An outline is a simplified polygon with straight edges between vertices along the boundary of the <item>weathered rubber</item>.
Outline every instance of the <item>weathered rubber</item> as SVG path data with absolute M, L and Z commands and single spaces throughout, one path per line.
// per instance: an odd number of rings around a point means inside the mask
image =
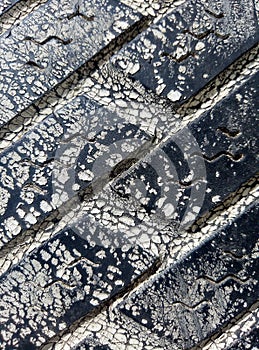
M 258 299 L 259 287 L 259 267 L 258 246 L 259 242 L 258 231 L 258 207 L 253 207 L 225 229 L 216 233 L 211 239 L 179 263 L 170 267 L 160 274 L 153 283 L 147 284 L 142 290 L 119 306 L 121 311 L 146 327 L 157 333 L 162 337 L 168 337 L 174 349 L 189 349 L 215 333 L 232 319 L 249 307 Z
M 144 349 L 148 350 L 177 349 L 258 349 L 258 300 L 259 286 L 257 202 L 258 190 L 258 58 L 256 54 L 259 39 L 257 13 L 258 7 L 252 0 L 190 1 L 185 2 L 130 0 L 117 1 L 113 0 L 52 0 L 40 1 L 3 1 L 0 7 L 1 31 L 0 42 L 0 349 L 48 349 Z

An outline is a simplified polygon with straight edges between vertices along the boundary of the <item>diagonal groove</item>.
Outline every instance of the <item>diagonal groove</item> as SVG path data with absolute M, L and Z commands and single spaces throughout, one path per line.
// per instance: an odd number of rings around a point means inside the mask
M 52 93 L 55 92 L 55 99 L 58 105 L 59 100 L 61 96 L 58 93 L 59 87 L 68 83 L 69 83 L 65 90 L 69 90 L 71 87 L 74 88 L 74 80 L 79 81 L 89 76 L 91 72 L 95 71 L 98 67 L 100 65 L 109 60 L 109 58 L 122 48 L 122 46 L 133 40 L 136 36 L 147 28 L 151 22 L 151 17 L 149 16 L 141 19 L 135 23 L 126 30 L 116 38 L 111 41 L 108 45 L 101 50 L 89 60 L 69 75 L 60 83 L 51 89 L 25 109 L 18 114 L 4 125 L 0 130 L 0 142 L 3 141 L 17 129 L 18 129 L 25 123 L 22 117 L 22 114 L 31 111 L 32 107 L 37 111 L 39 111 L 39 105 L 44 101 L 48 100 L 49 97 L 51 97 L 53 103 L 53 98 Z M 53 37 L 50 37 L 42 42 L 43 45 L 45 41 L 53 40 Z M 40 68 L 43 68 L 34 62 L 30 62 L 31 65 L 36 65 Z M 19 134 L 20 139 L 25 133 L 24 131 Z M 10 128 L 11 125 L 15 125 L 15 127 Z M 11 128 L 12 132 L 9 132 Z
M 56 343 L 58 349 L 66 344 L 69 338 L 69 345 L 72 346 L 71 344 L 79 344 L 76 342 L 85 337 L 81 330 L 88 331 L 88 327 L 87 317 L 85 320 L 81 320 L 81 322 L 76 323 L 74 327 L 72 327 L 64 334 L 60 333 L 60 337 L 55 337 L 45 344 L 45 346 L 41 348 L 45 350 L 50 349 L 55 349 Z M 240 313 L 234 318 L 226 325 L 226 324 L 218 331 L 214 335 L 216 339 L 221 333 L 223 328 L 223 333 L 224 331 L 229 329 L 237 323 L 241 319 L 243 319 L 250 310 L 254 309 L 258 306 L 258 302 L 248 306 L 249 310 L 247 313 L 247 309 L 243 312 Z M 192 348 L 186 347 L 186 349 L 193 350 L 200 350 L 202 349 L 201 345 L 207 344 L 208 338 L 206 340 Z M 156 272 L 154 276 L 151 276 L 151 281 L 157 280 L 157 275 L 161 270 L 162 272 L 163 264 L 160 269 Z M 171 343 L 164 349 L 171 349 L 172 343 Z M 130 295 L 135 293 L 137 289 L 135 289 L 130 292 Z M 117 303 L 111 308 L 111 312 L 116 305 Z M 80 333 L 77 333 L 77 329 L 80 329 Z M 98 322 L 98 317 L 95 321 Z M 125 297 L 129 297 L 126 294 Z M 211 341 L 211 335 L 209 341 Z M 148 283 L 148 281 L 144 281 L 146 282 Z M 243 206 L 243 204 L 240 205 Z M 175 259 L 174 262 L 175 264 Z
M 17 245 L 20 245 L 24 240 L 28 234 L 33 237 L 41 229 L 46 229 L 54 223 L 56 224 L 63 218 L 64 212 L 68 212 L 74 208 L 78 205 L 78 198 L 81 202 L 88 201 L 95 195 L 102 191 L 103 188 L 112 180 L 120 176 L 137 162 L 150 152 L 153 148 L 155 144 L 156 140 L 156 135 L 149 141 L 147 141 L 141 146 L 133 152 L 124 160 L 123 164 L 118 164 L 113 167 L 109 172 L 104 174 L 91 183 L 89 186 L 82 190 L 78 191 L 76 195 L 71 198 L 66 202 L 59 207 L 54 210 L 48 215 L 43 219 L 39 221 L 30 228 L 24 231 L 20 234 L 6 243 L 2 249 L 0 249 L 0 258 L 4 258 L 4 256 L 10 252 L 10 248 Z M 46 161 L 48 162 L 54 160 L 51 159 Z
M 28 229 L 8 243 L 5 247 L 3 247 L 0 253 L 0 259 L 8 255 L 14 248 L 16 246 L 25 247 L 21 249 L 26 251 L 26 242 L 33 238 L 40 229 L 48 229 L 61 220 L 61 214 L 58 209 L 54 211 L 42 222 L 35 224 L 32 229 Z M 206 225 L 206 222 L 217 212 L 224 210 L 234 202 L 236 203 L 243 196 L 243 192 L 248 190 L 252 185 L 258 181 L 258 177 L 255 177 L 251 183 L 244 184 L 237 192 L 229 196 L 227 200 L 212 211 L 206 214 L 196 221 L 187 232 L 196 232 Z M 138 150 L 138 161 L 156 147 L 161 146 L 161 140 L 157 140 L 156 134 L 151 143 L 147 143 L 142 149 Z M 113 173 L 117 176 L 121 175 L 124 171 L 133 166 L 136 162 L 131 160 L 136 158 L 136 154 L 132 154 L 123 163 L 125 166 L 118 172 L 118 168 L 113 169 Z M 109 177 L 106 173 L 103 178 L 98 178 L 97 187 L 100 191 L 106 183 L 112 180 L 113 176 Z M 86 192 L 79 193 L 79 197 L 82 201 L 89 200 L 92 195 L 91 187 L 90 186 Z M 66 205 L 68 209 L 74 206 L 78 200 L 78 196 L 67 203 Z M 244 55 L 246 62 L 249 53 Z M 246 69 L 245 63 L 243 64 L 242 69 Z M 212 101 L 212 105 L 218 101 Z M 232 72 L 233 66 L 231 70 L 228 75 Z M 251 57 L 254 58 L 254 53 Z M 123 164 L 119 164 L 118 167 L 119 167 Z
M 247 79 L 245 72 L 249 65 L 256 65 L 259 51 L 259 45 L 257 45 L 243 55 L 204 87 L 200 92 L 189 99 L 178 108 L 176 103 L 173 106 L 177 113 L 188 122 L 199 117 L 204 110 L 203 104 L 208 104 L 205 109 L 209 109 L 219 101 L 226 96 L 223 88 L 234 79 Z M 37 103 L 32 103 L 24 112 L 25 118 L 21 112 L 7 124 L 0 129 L 0 152 L 2 152 L 12 144 L 22 138 L 25 133 L 29 131 L 32 123 L 35 124 L 34 119 L 34 115 L 40 113 L 40 109 L 38 106 L 42 102 L 46 103 L 50 96 L 52 101 L 52 108 L 57 106 L 62 97 L 57 91 L 59 86 L 63 85 L 62 83 L 50 91 Z M 67 86 L 62 87 L 63 95 L 76 88 L 79 83 L 98 68 L 94 60 L 72 74 L 71 77 L 66 79 Z M 99 66 L 106 61 L 118 50 L 122 47 L 125 42 L 122 38 L 118 47 L 115 42 L 110 44 L 110 50 L 105 57 L 99 56 Z M 137 23 L 135 30 L 133 29 L 132 35 L 136 36 L 147 27 L 151 17 L 146 19 L 139 30 Z M 131 40 L 130 35 L 127 38 L 127 42 Z M 54 96 L 51 95 L 54 91 Z M 16 135 L 14 136 L 15 131 Z
M 147 143 L 136 152 L 115 166 L 109 174 L 106 174 L 95 183 L 93 185 L 101 191 L 106 184 L 113 179 L 121 175 L 133 166 L 142 158 L 153 149 L 156 138 L 153 138 L 152 141 Z M 158 259 L 153 266 L 123 291 L 104 303 L 93 312 L 82 319 L 75 322 L 77 323 L 68 328 L 73 330 L 73 327 L 86 318 L 92 318 L 107 308 L 118 299 L 126 295 L 139 284 L 146 280 L 154 274 L 155 274 L 161 265 L 161 259 Z M 42 222 L 38 223 L 31 229 L 24 233 L 24 237 L 30 231 L 35 232 L 43 226 L 49 223 L 56 222 L 59 220 L 59 209 L 58 209 L 51 213 L 49 217 Z M 96 68 L 96 63 L 102 61 L 102 55 L 99 53 L 92 62 L 94 67 L 93 69 L 90 64 L 79 68 L 79 70 L 71 74 L 79 74 L 83 70 L 87 69 L 87 75 Z M 90 199 L 92 195 L 91 186 L 90 189 L 83 191 L 78 194 L 82 202 Z M 246 282 L 234 276 L 228 276 L 222 280 L 216 281 L 207 276 L 200 277 L 208 280 L 213 283 L 220 283 L 225 280 L 231 278 L 242 283 Z M 222 155 L 230 156 L 234 160 L 240 160 L 236 159 L 237 155 L 227 154 L 229 152 L 223 152 L 223 154 L 218 154 L 210 159 L 204 158 L 211 161 Z M 235 131 L 223 130 L 219 130 L 231 137 L 235 137 L 239 134 Z M 113 43 L 108 51 L 107 60 L 117 49 L 117 45 L 113 51 L 112 47 Z M 139 34 L 139 28 L 137 24 L 136 27 L 130 29 L 128 34 L 131 35 L 133 30 L 137 29 L 137 34 Z M 147 19 L 141 28 L 143 31 L 148 25 L 149 19 Z M 188 102 L 180 107 L 181 111 L 185 110 L 185 106 L 189 106 L 190 100 Z M 73 203 L 75 198 L 72 198 L 72 200 L 65 204 L 70 208 Z M 62 336 L 69 330 L 67 329 L 59 334 Z M 3 254 L 6 248 L 8 252 L 9 244 L 2 250 Z M 125 40 L 122 45 L 129 40 L 133 40 L 128 37 Z M 227 82 L 228 78 L 223 82 L 222 86 Z M 12 242 L 11 246 L 16 242 L 16 238 Z M 17 244 L 18 242 L 22 237 L 17 238 L 17 239 Z M 248 52 L 243 57 L 248 57 Z M 214 81 L 208 84 L 213 85 Z M 85 77 L 86 72 L 84 71 L 83 74 Z M 49 38 L 45 40 L 53 40 Z M 227 68 L 227 72 L 231 70 Z M 55 281 L 55 283 L 59 283 L 59 281 Z M 218 76 L 215 80 L 220 78 Z M 233 193 L 231 197 L 233 200 Z M 204 89 L 207 89 L 207 85 Z M 217 85 L 217 91 L 219 88 Z M 43 98 L 46 98 L 45 94 Z M 121 36 L 123 37 L 125 33 Z
M 216 340 L 223 334 L 230 330 L 234 326 L 236 327 L 237 324 L 247 317 L 248 314 L 259 307 L 259 300 L 257 300 L 257 301 L 248 305 L 246 309 L 244 310 L 225 325 L 219 330 L 212 335 L 193 347 L 186 349 L 187 350 L 201 350 L 208 346 L 209 344 L 213 344 L 215 340 Z
M 0 16 L 0 36 L 7 32 L 6 36 L 10 35 L 11 28 L 18 23 L 27 16 L 33 11 L 34 11 L 39 7 L 49 1 L 47 0 L 19 0 L 4 10 Z
M 219 215 L 219 213 L 229 208 L 248 195 L 249 191 L 254 189 L 258 186 L 259 182 L 259 172 L 258 174 L 244 183 L 234 192 L 229 195 L 226 199 L 213 209 L 213 210 L 206 213 L 202 216 L 197 219 L 187 231 L 187 232 L 195 234 L 195 233 L 199 231 L 205 226 L 206 226 L 209 221 L 211 221 L 215 215 Z
M 250 49 L 224 70 L 220 73 L 212 80 L 205 85 L 197 94 L 193 96 L 176 109 L 177 112 L 183 117 L 193 114 L 199 110 L 204 111 L 203 105 L 208 103 L 208 107 L 205 109 L 210 109 L 213 103 L 212 98 L 219 96 L 219 100 L 225 97 L 225 93 L 223 93 L 225 85 L 227 87 L 230 82 L 238 80 L 242 75 L 244 79 L 247 79 L 246 68 L 251 64 L 256 67 L 255 70 L 257 70 L 259 65 L 258 58 L 259 60 L 259 44 L 256 44 Z M 209 105 L 209 101 L 211 101 L 211 105 Z M 221 90 L 223 94 L 221 97 Z M 234 85 L 232 83 L 231 87 Z
M 3 8 L 2 13 L 1 11 L 0 17 L 4 16 L 3 15 L 7 13 L 15 7 L 22 5 L 27 1 L 25 0 L 10 0 L 12 1 L 8 4 L 10 5 L 1 5 Z
M 25 8 L 26 3 L 32 2 L 33 1 L 25 0 L 11 0 L 11 3 L 8 5 L 7 6 L 1 5 L 3 6 L 4 6 L 4 7 L 1 13 L 0 17 L 1 17 L 9 12 L 13 11 L 15 8 L 19 6 L 19 7 L 24 6 Z M 35 1 L 37 0 L 33 0 Z

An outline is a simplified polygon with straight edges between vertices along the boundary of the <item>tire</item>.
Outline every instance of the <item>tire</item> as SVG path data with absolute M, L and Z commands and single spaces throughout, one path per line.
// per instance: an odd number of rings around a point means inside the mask
M 123 349 L 170 350 L 259 349 L 259 320 L 258 153 L 258 38 L 258 7 L 253 0 L 188 1 L 184 2 L 131 0 L 61 0 L 5 0 L 0 7 L 0 249 L 0 347 L 7 350 L 52 349 Z

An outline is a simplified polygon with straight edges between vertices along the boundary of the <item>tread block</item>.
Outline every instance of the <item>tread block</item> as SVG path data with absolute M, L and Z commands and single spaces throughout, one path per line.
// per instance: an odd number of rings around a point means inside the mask
M 0 157 L 0 176 L 1 180 L 0 191 L 1 200 L 0 209 L 1 218 L 0 229 L 0 248 L 23 231 L 30 228 L 37 223 L 45 219 L 57 208 L 62 212 L 62 206 L 77 195 L 80 202 L 79 194 L 88 188 L 90 192 L 96 189 L 91 184 L 97 179 L 102 178 L 103 183 L 108 182 L 112 168 L 131 153 L 150 140 L 150 136 L 136 126 L 126 121 L 114 111 L 109 110 L 81 95 L 55 113 L 50 115 L 40 124 L 28 133 L 19 141 L 4 152 Z M 108 163 L 109 157 L 113 158 Z M 126 149 L 129 143 L 130 148 Z M 118 160 L 116 154 L 120 156 Z
M 126 6 L 114 0 L 94 0 L 90 2 L 86 0 L 80 2 L 80 8 L 72 2 L 65 2 L 61 4 L 55 0 L 50 0 L 25 18 L 20 24 L 12 29 L 6 38 L 0 36 L 1 76 L 0 109 L 0 126 L 2 126 L 48 91 L 61 82 L 78 68 L 91 59 L 103 49 L 114 39 L 136 22 L 142 17 Z
M 1 344 L 5 344 L 5 349 L 35 349 L 50 338 L 83 316 L 87 314 L 124 289 L 137 277 L 153 264 L 154 259 L 142 249 L 137 247 L 122 250 L 121 248 L 110 248 L 87 242 L 68 228 L 64 230 L 25 258 L 0 278 L 0 322 L 1 326 L 0 333 Z
M 258 124 L 256 120 L 259 112 L 258 108 L 259 104 L 258 92 L 259 74 L 255 73 L 250 79 L 198 119 L 192 122 L 188 127 L 175 135 L 163 146 L 154 151 L 147 159 L 142 161 L 129 172 L 115 181 L 113 185 L 113 191 L 117 197 L 122 197 L 136 205 L 136 211 L 144 210 L 148 217 L 154 214 L 161 219 L 171 220 L 176 224 L 186 225 L 196 218 L 213 209 L 257 173 L 258 169 Z
M 199 214 L 202 214 L 219 202 L 223 201 L 231 192 L 235 192 L 240 186 L 252 177 L 256 175 L 258 168 L 258 159 L 257 155 L 259 150 L 258 134 L 259 130 L 258 123 L 256 122 L 259 111 L 259 98 L 258 94 L 259 74 L 257 73 L 250 77 L 248 82 L 232 93 L 196 122 L 190 124 L 189 128 L 192 134 L 195 138 L 200 148 L 200 156 L 203 156 L 206 166 L 207 191 L 204 200 L 204 204 Z
M 140 82 L 147 88 L 162 96 L 166 96 L 172 101 L 181 103 L 196 93 L 218 74 L 245 52 L 258 42 L 259 37 L 257 21 L 252 0 L 246 0 L 196 1 L 187 1 L 180 7 L 170 12 L 144 32 L 111 59 L 115 67 L 124 71 L 127 75 Z
M 208 241 L 181 261 L 160 273 L 154 281 L 147 284 L 139 292 L 135 292 L 132 296 L 118 306 L 122 313 L 161 336 L 170 340 L 175 349 L 189 348 L 206 339 L 255 302 L 259 293 L 258 219 L 258 206 L 253 206 L 248 211 L 237 218 L 235 222 L 218 232 Z
M 0 277 L 0 349 L 38 349 L 60 333 L 85 316 L 100 321 L 100 328 L 78 336 L 83 341 L 73 350 L 109 350 L 116 347 L 151 348 L 151 342 L 176 350 L 190 349 L 232 325 L 229 334 L 239 335 L 226 349 L 257 349 L 259 342 L 258 313 L 250 313 L 249 326 L 235 320 L 258 302 L 259 288 L 259 246 L 258 203 L 250 204 L 234 222 L 211 234 L 207 240 L 164 270 L 155 273 L 162 262 L 161 254 L 174 242 L 184 251 L 185 234 L 196 238 L 203 233 L 184 230 L 198 217 L 214 209 L 250 179 L 254 180 L 258 169 L 258 139 L 259 73 L 253 74 L 247 68 L 247 80 L 200 117 L 160 146 L 155 147 L 158 133 L 148 134 L 162 123 L 165 131 L 169 113 L 157 122 L 156 110 L 164 109 L 175 110 L 242 55 L 258 43 L 259 35 L 255 0 L 188 0 L 172 10 L 169 0 L 79 0 L 49 0 L 35 3 L 18 0 L 3 0 L 0 5 L 4 34 L 0 35 L 0 128 L 4 126 L 2 145 L 5 150 L 0 155 L 0 247 L 4 272 Z M 107 65 L 98 68 L 97 61 L 122 42 L 121 35 L 129 41 L 148 21 L 146 15 L 157 16 L 152 25 L 113 56 Z M 49 115 L 26 133 L 15 122 L 21 124 L 20 113 L 30 114 L 30 106 Z M 62 105 L 65 99 L 63 88 L 79 95 L 73 99 L 68 93 L 67 104 L 56 111 L 45 106 L 53 99 Z M 97 70 L 81 86 L 81 66 Z M 151 116 L 142 111 L 141 102 L 146 106 L 156 104 Z M 9 147 L 12 132 L 17 132 L 17 141 Z M 140 287 L 138 283 L 152 274 L 152 278 Z M 119 299 L 113 309 L 108 306 L 122 295 L 125 300 Z M 56 224 L 68 213 L 62 224 L 63 231 Z M 176 103 L 157 98 L 151 91 Z M 70 76 L 75 90 L 70 89 Z M 87 68 L 82 77 L 87 78 Z

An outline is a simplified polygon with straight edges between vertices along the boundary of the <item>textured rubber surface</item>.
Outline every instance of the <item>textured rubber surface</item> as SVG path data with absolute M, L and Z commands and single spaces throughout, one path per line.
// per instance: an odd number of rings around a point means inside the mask
M 128 74 L 139 81 L 148 88 L 172 100 L 181 102 L 196 92 L 231 63 L 241 54 L 258 42 L 258 28 L 253 8 L 253 1 L 221 2 L 207 1 L 187 1 L 176 10 L 168 13 L 159 21 L 142 34 L 112 59 L 116 67 L 120 67 Z
M 47 218 L 56 209 L 62 206 L 72 196 L 59 193 L 53 186 L 53 175 L 57 182 L 56 188 L 61 182 L 61 188 L 69 175 L 64 169 L 71 169 L 74 165 L 74 159 L 65 159 L 60 143 L 66 145 L 71 138 L 74 145 L 78 142 L 78 151 L 72 150 L 79 154 L 77 176 L 75 183 L 78 187 L 73 196 L 75 196 L 88 187 L 91 182 L 91 176 L 87 182 L 85 177 L 80 177 L 80 159 L 82 164 L 87 161 L 90 170 L 96 159 L 95 153 L 100 157 L 103 147 L 119 140 L 137 139 L 135 149 L 150 138 L 136 126 L 124 123 L 118 132 L 114 125 L 125 122 L 122 118 L 113 114 L 114 119 L 110 120 L 110 112 L 88 98 L 81 96 L 54 114 L 49 115 L 42 123 L 36 126 L 34 130 L 24 135 L 22 139 L 4 153 L 0 160 L 2 167 L 2 190 L 4 195 L 8 190 L 7 203 L 2 202 L 1 212 L 3 220 L 1 224 L 0 247 L 8 242 L 19 233 L 31 227 L 40 221 Z M 86 144 L 83 150 L 79 146 L 80 139 L 73 134 L 73 125 L 78 125 L 78 132 L 82 133 L 84 142 L 92 132 L 96 130 L 97 126 L 102 125 L 101 131 L 110 130 L 104 139 L 102 133 L 95 135 L 95 139 L 90 145 Z M 17 224 L 16 230 L 9 230 L 6 224 L 10 219 Z M 85 119 L 86 114 L 95 116 L 96 120 L 92 123 L 90 119 Z M 87 133 L 83 135 L 84 127 Z M 54 215 L 58 216 L 59 212 Z
M 258 134 L 259 130 L 256 122 L 259 102 L 257 89 L 259 82 L 259 74 L 255 73 L 244 85 L 229 94 L 226 98 L 209 111 L 205 113 L 198 119 L 189 124 L 188 128 L 198 144 L 189 151 L 190 146 L 193 141 L 185 129 L 174 136 L 164 145 L 149 155 L 147 161 L 142 162 L 132 171 L 128 173 L 125 177 L 121 176 L 113 185 L 114 191 L 120 196 L 136 202 L 136 211 L 140 210 L 139 198 L 135 197 L 140 177 L 146 186 L 150 185 L 155 191 L 147 193 L 141 206 L 148 214 L 153 213 L 161 215 L 165 214 L 169 220 L 174 218 L 174 224 L 182 222 L 188 206 L 188 215 L 197 215 L 195 211 L 201 200 L 200 194 L 206 185 L 206 191 L 202 200 L 203 202 L 199 212 L 199 216 L 212 209 L 219 203 L 257 173 L 258 169 L 257 159 L 258 151 Z M 169 167 L 167 171 L 158 172 L 169 160 L 175 167 Z M 166 207 L 174 205 L 173 215 L 166 215 Z M 193 208 L 189 208 L 189 199 L 192 195 L 193 199 Z M 161 206 L 161 199 L 163 195 L 167 197 Z M 203 164 L 206 169 L 199 169 Z M 175 179 L 175 168 L 178 177 Z M 167 184 L 167 192 L 163 193 Z M 177 201 L 173 201 L 173 197 L 177 197 Z M 200 163 L 202 158 L 205 163 Z M 175 181 L 171 181 L 174 177 Z
M 259 345 L 259 331 L 258 327 L 257 327 L 247 334 L 241 339 L 239 339 L 233 347 L 229 348 L 229 350 L 233 350 L 239 348 L 237 349 L 244 350 L 246 349 L 251 350 L 249 349 L 257 350 Z
M 72 229 L 62 232 L 39 249 L 28 256 L 1 278 L 1 299 L 0 306 L 2 310 L 10 310 L 2 316 L 6 323 L 1 328 L 2 340 L 5 344 L 7 349 L 13 349 L 18 343 L 20 347 L 27 349 L 33 348 L 37 339 L 45 340 L 63 329 L 79 318 L 88 313 L 126 287 L 147 268 L 152 264 L 152 260 L 140 249 L 131 249 L 124 253 L 119 249 L 106 249 L 98 246 L 92 247 L 73 233 Z
M 1 126 L 36 100 L 46 92 L 61 82 L 84 63 L 90 60 L 103 49 L 107 46 L 109 42 L 140 19 L 139 15 L 133 13 L 129 8 L 125 8 L 121 3 L 119 7 L 117 1 L 84 1 L 78 11 L 73 8 L 73 3 L 67 2 L 66 6 L 60 6 L 54 1 L 48 1 L 46 5 L 42 6 L 27 17 L 16 27 L 11 30 L 7 38 L 2 38 L 0 49 L 2 60 L 2 86 L 0 98 L 1 116 Z M 15 96 L 13 96 L 13 87 L 17 88 Z M 22 89 L 18 88 L 21 83 Z
M 253 208 L 241 216 L 232 224 L 222 231 L 216 233 L 215 236 L 191 254 L 177 265 L 171 266 L 158 277 L 155 282 L 149 284 L 135 296 L 120 306 L 121 311 L 138 322 L 156 332 L 161 336 L 168 337 L 175 349 L 187 349 L 197 344 L 217 331 L 233 318 L 258 299 L 259 287 L 259 279 L 258 270 L 259 266 L 258 249 L 258 208 Z
M 185 1 L 103 0 L 23 0 L 17 1 L 2 1 L 0 7 L 0 349 L 22 349 L 166 350 L 191 349 L 215 350 L 258 349 L 259 296 L 258 163 L 258 89 L 259 77 L 257 4 L 250 0 Z
M 3 0 L 0 6 L 0 14 L 2 14 L 6 12 L 10 9 L 17 3 L 21 0 Z

